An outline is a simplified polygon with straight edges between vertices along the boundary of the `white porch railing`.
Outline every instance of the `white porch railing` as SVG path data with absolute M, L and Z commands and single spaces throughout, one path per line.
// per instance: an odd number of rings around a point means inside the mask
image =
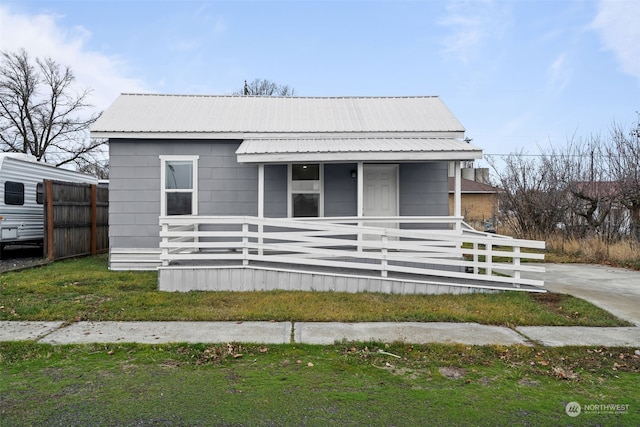
M 420 276 L 436 276 L 454 279 L 476 280 L 520 287 L 519 285 L 544 286 L 543 280 L 521 278 L 521 271 L 544 273 L 544 267 L 521 263 L 522 259 L 544 260 L 545 242 L 515 239 L 499 235 L 476 231 L 457 217 L 344 217 L 289 219 L 241 216 L 167 216 L 160 218 L 161 232 L 161 262 L 164 267 L 178 262 L 182 264 L 233 263 L 247 265 L 258 262 L 275 263 L 290 266 L 364 270 L 383 277 L 396 273 Z

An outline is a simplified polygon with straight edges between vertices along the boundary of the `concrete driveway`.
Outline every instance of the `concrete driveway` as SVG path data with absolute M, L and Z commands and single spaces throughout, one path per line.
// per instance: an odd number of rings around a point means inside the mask
M 546 271 L 544 277 L 546 289 L 552 292 L 569 294 L 588 301 L 606 310 L 620 318 L 640 326 L 640 272 L 624 269 L 597 265 L 575 264 L 545 264 Z

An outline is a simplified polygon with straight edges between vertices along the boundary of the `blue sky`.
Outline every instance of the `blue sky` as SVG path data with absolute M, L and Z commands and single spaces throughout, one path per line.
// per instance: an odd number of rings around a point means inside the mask
M 538 153 L 538 146 L 563 146 L 569 138 L 607 133 L 613 123 L 630 126 L 636 123 L 640 104 L 640 0 L 472 1 L 194 1 L 89 0 L 81 1 L 23 1 L 3 0 L 0 6 L 0 50 L 26 49 L 32 56 L 49 56 L 72 67 L 81 86 L 93 88 L 93 104 L 104 110 L 121 92 L 200 94 L 227 94 L 240 89 L 245 79 L 264 78 L 294 87 L 297 96 L 392 96 L 439 95 L 467 129 L 467 135 L 489 155 L 515 152 Z

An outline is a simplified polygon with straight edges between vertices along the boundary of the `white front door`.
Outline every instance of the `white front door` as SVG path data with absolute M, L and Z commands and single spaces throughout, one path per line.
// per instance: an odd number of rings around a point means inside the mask
M 369 217 L 378 217 L 382 216 L 393 217 L 398 216 L 398 164 L 365 164 L 363 167 L 364 174 L 363 191 L 363 206 L 364 210 L 363 215 Z M 383 227 L 397 227 L 397 224 L 385 223 L 367 222 L 367 225 L 371 225 Z

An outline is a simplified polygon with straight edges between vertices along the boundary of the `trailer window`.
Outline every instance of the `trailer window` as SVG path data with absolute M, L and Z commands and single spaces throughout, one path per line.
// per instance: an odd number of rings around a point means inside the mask
M 4 203 L 7 205 L 24 205 L 24 184 L 16 182 L 6 181 L 4 188 Z
M 37 204 L 43 204 L 44 202 L 44 185 L 42 182 L 38 183 L 37 182 L 36 191 L 36 200 Z

